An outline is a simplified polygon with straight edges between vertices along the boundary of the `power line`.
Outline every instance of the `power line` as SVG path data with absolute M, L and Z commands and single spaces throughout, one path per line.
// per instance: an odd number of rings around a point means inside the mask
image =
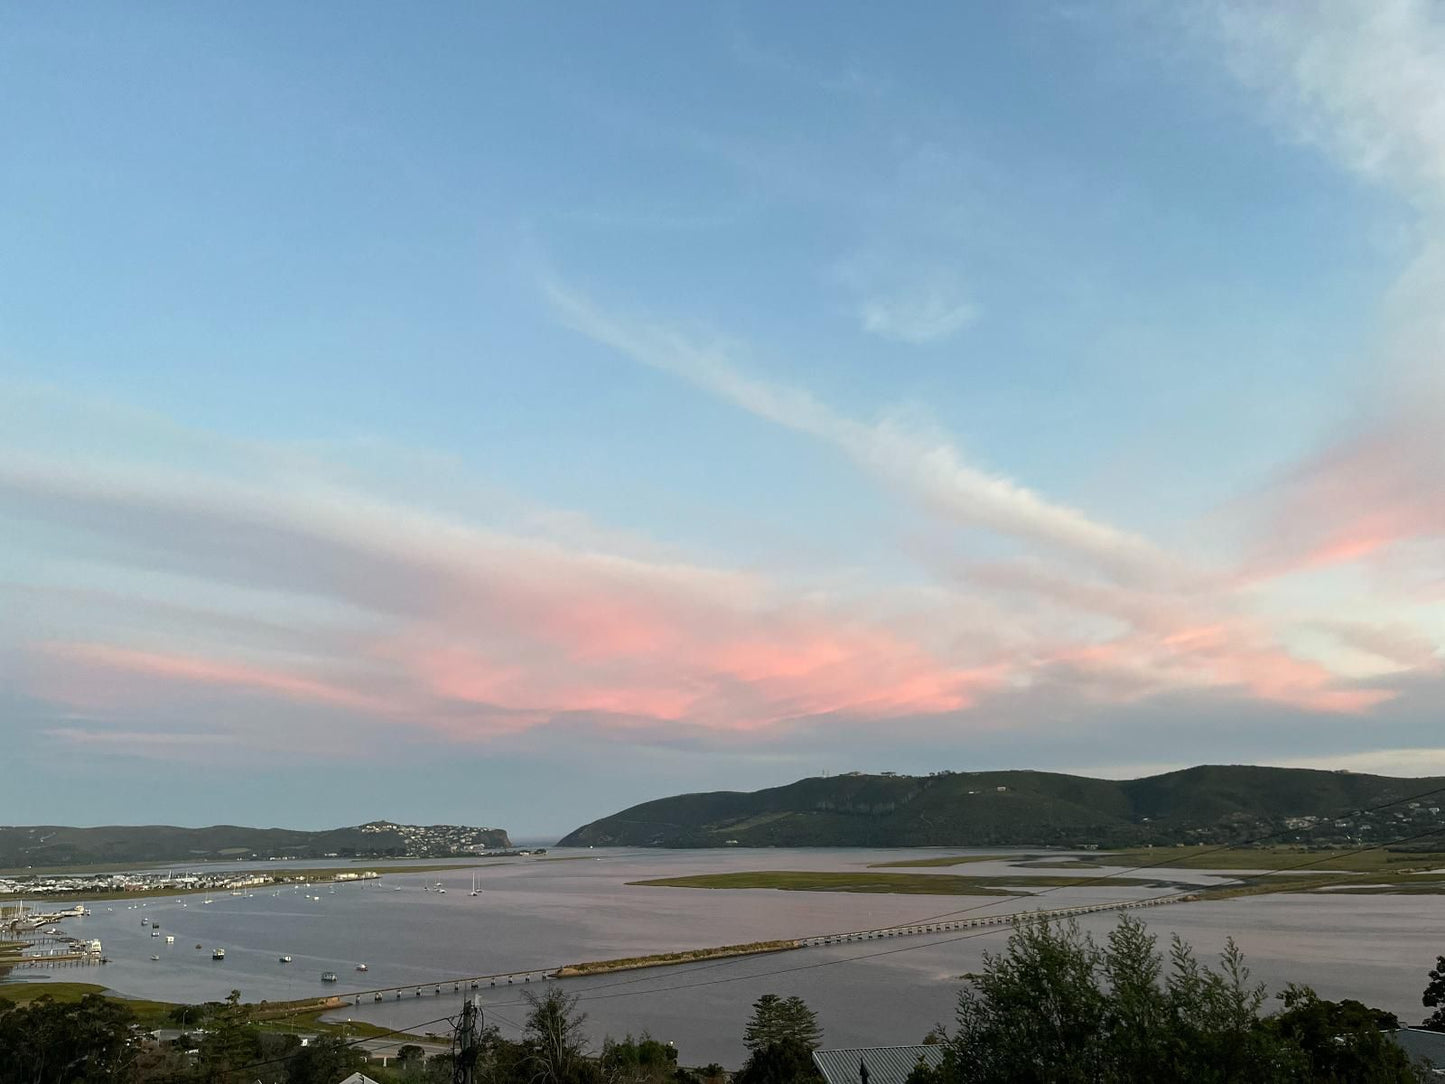
M 585 991 L 578 993 L 582 1001 L 609 1000 L 613 998 L 674 992 L 755 979 L 761 979 L 842 964 L 868 960 L 955 943 L 998 933 L 1008 927 L 992 926 L 953 937 L 901 946 L 888 949 L 766 971 L 647 989 L 595 994 Z M 1339 853 L 1333 857 L 1341 858 L 1440 835 L 1445 829 L 1436 827 L 1423 832 L 1380 842 Z M 1313 858 L 1304 862 L 1258 872 L 1260 876 L 1269 876 L 1317 864 Z M 1120 900 L 1120 904 L 1144 904 L 1169 899 L 1169 894 L 1135 900 Z M 1010 917 L 1027 918 L 1030 912 L 1019 912 Z M 749 957 L 739 957 L 724 962 L 736 963 Z M 499 1002 L 503 1007 L 523 1002 Z M 606 989 L 624 982 L 592 989 Z
M 960 942 L 1000 932 L 1005 927 L 993 926 L 958 936 L 772 970 L 645 989 L 599 993 L 594 992 L 655 980 L 659 976 L 649 975 L 600 985 L 578 994 L 582 1001 L 609 1000 L 613 998 L 665 993 L 783 975 L 846 963 L 858 962 Z M 1032 894 L 1034 898 L 1067 888 L 1083 887 L 1135 872 L 1170 865 L 1171 858 L 1166 858 L 1047 888 Z M 1331 854 L 1323 860 L 1327 862 L 1440 835 L 1445 829 L 1434 827 L 1425 831 Z M 1445 792 L 1445 785 L 1386 802 L 1337 814 L 1334 819 L 1363 815 Z M 1292 829 L 1282 829 L 1194 853 L 1191 857 L 1198 858 L 1256 844 L 1286 833 Z M 877 929 L 890 930 L 958 916 L 998 904 L 997 899 L 985 903 L 907 922 L 900 922 Z M 1314 855 L 1301 862 L 1258 872 L 1257 876 L 1266 877 L 1321 864 L 1320 856 Z M 455 1017 L 445 1017 L 388 1031 L 379 1036 L 364 1037 L 346 1044 L 351 1046 L 447 1020 L 455 1024 Z M 685 973 L 694 974 L 718 967 L 734 965 L 752 957 L 739 956 L 690 968 Z M 1115 901 L 1120 904 L 1143 905 L 1168 899 L 1172 893 L 1158 896 Z M 238 1072 L 288 1059 L 278 1058 L 243 1067 Z M 487 1010 L 519 1030 L 520 1026 L 495 1013 L 492 1003 L 485 1003 Z M 495 1003 L 499 1006 L 524 1005 L 523 1001 Z M 1030 912 L 1018 912 L 1009 917 L 1026 918 Z
M 431 1020 L 387 1030 L 378 1035 L 365 1036 L 342 1043 L 343 1048 L 350 1048 L 367 1042 L 374 1041 L 393 1035 L 402 1035 L 415 1029 L 442 1022 L 455 1023 L 455 1017 L 445 1016 Z M 227 1076 L 289 1061 L 295 1056 L 295 1051 L 289 1054 L 246 1064 L 226 1071 Z
M 1066 884 L 1047 887 L 1037 892 L 1004 899 L 1038 898 L 1064 889 L 1084 887 L 1140 871 L 1169 866 L 1173 858 L 1166 857 L 1159 860 L 1080 879 Z M 1330 820 L 1364 815 L 1445 792 L 1445 785 L 1378 804 L 1337 813 Z M 1003 899 L 993 898 L 983 903 L 910 921 L 897 922 L 877 929 L 890 930 L 956 917 L 999 905 Z M 1194 852 L 1191 858 L 1195 859 L 1264 842 L 1294 830 L 1286 828 Z M 1331 854 L 1322 861 L 1330 861 L 1430 836 L 1445 830 L 1438 828 L 1413 836 L 1374 844 L 1354 851 Z M 687 969 L 689 975 L 719 967 L 734 966 L 750 957 L 738 956 Z M 657 975 L 644 975 L 597 986 L 591 990 L 603 990 L 657 980 Z M 1317 855 L 1300 864 L 1259 872 L 1261 877 L 1321 863 Z M 891 951 L 908 951 L 951 941 L 935 941 Z M 1167 895 L 1136 900 L 1121 900 L 1120 903 L 1136 902 L 1146 903 L 1153 899 L 1165 899 Z M 986 932 L 995 932 L 1003 927 L 996 927 Z M 867 959 L 873 956 L 861 956 L 857 959 Z
M 1067 888 L 1085 887 L 1113 878 L 1151 869 L 1171 866 L 1171 857 L 1164 857 L 1159 860 L 1113 871 L 1061 885 L 1052 886 L 1028 895 L 1034 898 Z M 1368 807 L 1363 807 L 1335 814 L 1331 820 L 1360 816 L 1445 792 L 1445 785 Z M 1226 844 L 1219 845 L 1191 854 L 1191 860 L 1255 845 L 1295 830 L 1285 828 Z M 942 913 L 910 922 L 896 923 L 882 929 L 891 929 L 930 922 L 965 914 L 996 905 L 998 901 L 994 900 L 969 907 Z M 1372 850 L 1407 841 L 1401 840 L 1372 845 L 1364 850 Z M 1330 861 L 1346 855 L 1334 854 L 1322 861 Z M 1430 835 L 1445 829 L 1438 828 L 1424 835 Z

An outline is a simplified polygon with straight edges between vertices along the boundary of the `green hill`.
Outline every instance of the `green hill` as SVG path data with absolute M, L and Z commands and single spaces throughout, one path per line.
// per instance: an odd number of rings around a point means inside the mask
M 0 826 L 0 869 L 104 864 L 115 865 L 256 858 L 389 857 L 436 857 L 464 851 L 481 845 L 501 849 L 511 845 L 505 829 L 445 825 L 415 826 L 379 821 L 360 826 L 314 831 L 220 825 L 200 828 L 153 825 L 84 827 L 44 826 Z
M 1445 792 L 1445 778 L 1407 779 L 1342 772 L 1245 766 L 1202 766 L 1140 779 L 1116 781 L 1036 771 L 942 772 L 923 777 L 854 774 L 810 779 L 760 791 L 688 794 L 644 803 L 579 828 L 559 842 L 564 846 L 1089 846 L 1233 842 L 1276 830 L 1285 832 L 1273 842 L 1301 841 L 1314 843 L 1383 842 L 1445 826 L 1443 795 L 1346 819 L 1347 813 L 1439 788 Z

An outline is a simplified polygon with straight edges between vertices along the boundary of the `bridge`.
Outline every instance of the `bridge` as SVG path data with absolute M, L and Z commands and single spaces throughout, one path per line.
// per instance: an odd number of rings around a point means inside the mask
M 804 949 L 888 938 L 943 933 L 1007 925 L 1019 917 L 1057 919 L 1110 911 L 1144 908 L 1198 899 L 1195 893 L 1181 893 L 1132 901 L 1116 901 L 1045 910 L 1019 911 L 995 915 L 949 918 L 838 933 L 811 935 L 781 942 L 779 947 L 751 953 L 732 953 L 737 957 L 794 949 Z M 628 965 L 583 973 L 572 971 L 571 965 L 517 970 L 352 991 L 335 995 L 337 1000 L 360 1006 L 367 999 L 377 1002 L 472 991 L 542 981 L 552 981 L 630 970 L 640 970 L 718 958 L 699 954 L 698 959 L 672 962 L 642 960 Z

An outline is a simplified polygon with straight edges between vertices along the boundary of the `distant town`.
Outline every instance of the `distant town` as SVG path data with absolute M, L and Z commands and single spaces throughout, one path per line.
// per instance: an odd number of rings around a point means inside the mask
M 51 874 L 21 877 L 0 877 L 0 895 L 22 895 L 29 897 L 62 895 L 155 894 L 202 892 L 242 892 L 253 888 L 312 881 L 343 882 L 377 879 L 381 873 L 374 871 L 316 871 L 298 870 L 294 875 L 248 870 L 227 872 L 145 872 L 74 874 Z

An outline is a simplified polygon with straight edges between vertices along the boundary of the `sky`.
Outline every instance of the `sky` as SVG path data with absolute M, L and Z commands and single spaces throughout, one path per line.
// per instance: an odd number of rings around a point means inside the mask
M 557 833 L 649 798 L 698 789 L 753 789 L 831 771 L 1032 768 L 1126 777 L 1202 763 L 1272 763 L 1414 776 L 1445 768 L 1445 10 L 1424 0 L 1283 4 L 1057 2 L 1033 4 L 401 5 L 7 5 L 0 16 L 0 822 L 342 825 L 370 819 L 500 825 L 523 837 Z

